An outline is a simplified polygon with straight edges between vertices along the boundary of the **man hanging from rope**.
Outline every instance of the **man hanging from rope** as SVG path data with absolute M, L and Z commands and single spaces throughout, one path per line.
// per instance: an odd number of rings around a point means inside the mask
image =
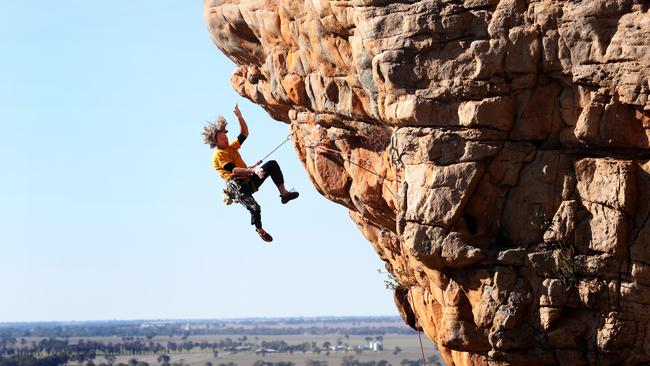
M 219 116 L 216 121 L 208 124 L 203 131 L 204 142 L 212 148 L 217 148 L 214 153 L 212 161 L 215 168 L 227 183 L 227 192 L 233 200 L 242 204 L 251 213 L 251 224 L 255 226 L 258 234 L 264 241 L 270 242 L 274 239 L 262 227 L 260 206 L 253 197 L 253 193 L 255 193 L 269 175 L 277 187 L 280 193 L 281 202 L 285 204 L 299 196 L 299 192 L 287 191 L 284 185 L 283 174 L 277 162 L 273 160 L 261 165 L 262 161 L 258 161 L 255 165 L 248 167 L 239 153 L 239 149 L 249 134 L 248 127 L 236 103 L 233 112 L 237 116 L 240 127 L 240 133 L 236 140 L 229 143 L 227 135 L 227 122 L 223 116 Z

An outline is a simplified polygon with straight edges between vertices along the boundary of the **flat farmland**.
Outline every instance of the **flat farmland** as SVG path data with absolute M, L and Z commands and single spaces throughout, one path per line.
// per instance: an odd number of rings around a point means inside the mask
M 221 320 L 142 320 L 97 322 L 0 324 L 0 361 L 20 357 L 42 359 L 65 357 L 65 366 L 147 366 L 151 365 L 178 366 L 246 366 L 250 365 L 261 366 L 409 366 L 422 365 L 422 353 L 417 333 L 407 327 L 399 317 L 350 317 L 344 318 L 324 317 L 317 318 L 249 319 Z M 435 346 L 422 334 L 422 343 L 427 365 L 443 365 Z
M 343 357 L 351 357 L 362 362 L 387 360 L 392 366 L 397 366 L 405 359 L 412 361 L 421 361 L 422 355 L 417 335 L 385 334 L 383 338 L 384 351 L 364 350 L 360 352 L 351 350 L 347 351 L 322 350 L 318 352 L 268 353 L 261 355 L 253 350 L 241 352 L 219 352 L 218 357 L 214 357 L 213 352 L 205 352 L 198 350 L 189 352 L 169 353 L 171 363 L 177 363 L 192 366 L 204 366 L 209 362 L 216 366 L 232 362 L 240 366 L 252 365 L 257 361 L 277 363 L 283 361 L 293 362 L 297 366 L 305 365 L 308 360 L 326 361 L 328 366 L 337 366 L 343 364 Z M 314 342 L 321 347 L 325 341 L 336 346 L 338 340 L 352 347 L 369 344 L 363 336 L 350 336 L 347 340 L 342 333 L 341 335 L 323 336 L 297 335 L 275 336 L 270 335 L 253 337 L 252 342 L 273 341 L 284 341 L 291 345 L 306 342 Z M 438 360 L 439 365 L 444 364 L 437 351 L 436 347 L 426 337 L 422 336 L 423 347 L 428 366 L 437 364 L 432 359 Z M 127 363 L 133 358 L 154 365 L 158 365 L 158 355 L 123 355 L 116 358 L 116 363 Z M 206 336 L 188 337 L 186 341 L 203 342 L 216 342 L 241 337 L 241 335 L 221 335 L 217 336 Z M 152 341 L 163 343 L 178 341 L 175 337 L 155 337 Z M 105 337 L 102 341 L 108 341 Z M 101 356 L 97 361 L 101 362 Z M 399 352 L 395 352 L 398 347 Z

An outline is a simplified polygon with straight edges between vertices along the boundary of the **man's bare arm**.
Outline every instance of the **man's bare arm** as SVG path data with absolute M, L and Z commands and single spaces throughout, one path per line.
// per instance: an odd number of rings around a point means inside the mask
M 258 161 L 254 166 L 245 168 L 241 168 L 237 167 L 233 168 L 232 173 L 237 177 L 247 177 L 253 174 L 255 174 L 255 170 L 262 162 L 263 161 Z
M 237 104 L 236 103 L 233 111 L 236 116 L 237 116 L 240 126 L 240 134 L 248 138 L 249 132 L 247 124 L 240 111 Z
M 247 177 L 253 174 L 254 172 L 254 168 L 242 168 L 236 167 L 238 168 L 234 168 L 232 172 L 236 177 Z

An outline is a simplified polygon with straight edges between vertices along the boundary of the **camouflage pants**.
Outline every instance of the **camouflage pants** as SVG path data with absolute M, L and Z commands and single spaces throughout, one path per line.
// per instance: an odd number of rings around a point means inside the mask
M 262 228 L 261 215 L 261 208 L 259 204 L 252 195 L 257 189 L 251 181 L 243 181 L 229 180 L 227 183 L 228 191 L 234 202 L 241 204 L 251 213 L 251 225 L 254 225 L 257 229 Z
M 260 206 L 254 198 L 253 195 L 269 176 L 276 186 L 280 187 L 284 182 L 283 174 L 278 163 L 274 160 L 270 160 L 261 166 L 266 174 L 261 178 L 256 175 L 252 175 L 249 179 L 232 179 L 227 182 L 228 192 L 234 201 L 243 205 L 251 213 L 251 224 L 258 228 L 262 228 L 261 217 L 261 210 Z

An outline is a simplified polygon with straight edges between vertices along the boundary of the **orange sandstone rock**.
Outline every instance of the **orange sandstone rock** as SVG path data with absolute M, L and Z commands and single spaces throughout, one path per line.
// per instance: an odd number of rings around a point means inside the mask
M 418 0 L 408 1 L 356 0 L 334 1 L 204 0 L 206 22 L 215 44 L 238 65 L 232 77 L 233 87 L 243 96 L 265 108 L 273 118 L 290 125 L 296 151 L 319 193 L 351 210 L 349 215 L 399 281 L 394 300 L 406 323 L 415 328 L 417 322 L 450 365 L 637 365 L 650 363 L 650 191 L 650 16 L 647 0 Z

